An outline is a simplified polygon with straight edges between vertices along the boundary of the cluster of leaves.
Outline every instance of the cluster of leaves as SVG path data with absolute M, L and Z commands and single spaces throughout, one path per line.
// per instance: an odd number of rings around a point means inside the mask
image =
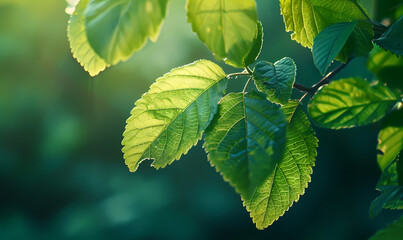
M 382 208 L 399 209 L 403 207 L 402 164 L 398 157 L 403 148 L 402 107 L 402 81 L 390 76 L 395 72 L 402 72 L 403 61 L 392 53 L 403 55 L 403 18 L 388 27 L 373 21 L 358 1 L 346 0 L 279 0 L 287 31 L 293 31 L 291 37 L 305 47 L 311 47 L 316 66 L 325 77 L 312 87 L 305 87 L 295 83 L 297 69 L 293 60 L 286 57 L 274 63 L 265 61 L 255 62 L 260 53 L 263 40 L 263 26 L 258 20 L 255 0 L 187 0 L 188 21 L 199 38 L 217 58 L 236 68 L 243 68 L 243 72 L 227 74 L 216 64 L 210 61 L 202 60 L 172 70 L 157 80 L 135 105 L 128 120 L 122 143 L 125 161 L 131 171 L 135 171 L 144 159 L 153 159 L 152 166 L 158 169 L 166 166 L 182 156 L 204 136 L 204 148 L 211 164 L 239 193 L 257 228 L 262 229 L 273 223 L 304 193 L 314 166 L 318 141 L 302 106 L 302 101 L 307 94 L 313 97 L 308 106 L 309 117 L 317 126 L 335 129 L 363 126 L 382 120 L 382 129 L 379 135 L 378 149 L 382 152 L 377 158 L 383 172 L 378 188 L 383 194 L 371 205 L 371 216 L 378 214 Z M 168 0 L 81 0 L 76 6 L 69 23 L 68 34 L 73 54 L 92 76 L 109 66 L 125 60 L 144 46 L 148 38 L 156 40 L 166 13 Z M 322 88 L 352 58 L 369 54 L 368 67 L 377 78 L 372 82 L 356 77 L 337 80 Z M 249 76 L 242 92 L 225 94 L 229 80 L 235 76 Z M 300 100 L 291 100 L 290 96 L 294 88 L 306 93 Z M 333 59 L 343 62 L 339 68 L 327 74 Z M 256 90 L 246 91 L 253 80 Z M 373 50 L 373 42 L 381 47 Z

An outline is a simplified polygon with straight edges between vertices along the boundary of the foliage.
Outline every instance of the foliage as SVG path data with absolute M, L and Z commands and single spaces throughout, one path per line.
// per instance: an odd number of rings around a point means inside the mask
M 210 162 L 238 192 L 258 229 L 264 229 L 280 217 L 304 192 L 310 179 L 316 156 L 317 140 L 302 106 L 307 94 L 313 98 L 308 105 L 309 117 L 316 126 L 334 129 L 358 127 L 382 121 L 382 128 L 379 134 L 378 149 L 382 152 L 377 159 L 383 172 L 378 187 L 382 194 L 371 205 L 370 216 L 375 217 L 383 208 L 400 209 L 402 196 L 402 167 L 398 155 L 403 150 L 403 139 L 401 125 L 394 124 L 402 122 L 402 95 L 401 80 L 392 82 L 388 68 L 401 70 L 401 59 L 390 54 L 402 55 L 402 17 L 389 27 L 370 19 L 367 12 L 358 1 L 346 0 L 279 0 L 286 30 L 293 32 L 291 37 L 303 46 L 311 48 L 316 66 L 324 76 L 335 59 L 343 62 L 312 87 L 306 87 L 296 83 L 296 66 L 293 60 L 287 57 L 272 64 L 268 61 L 256 62 L 263 44 L 263 26 L 258 20 L 255 0 L 222 0 L 214 1 L 188 0 L 186 5 L 188 21 L 199 38 L 218 59 L 244 71 L 228 74 L 213 62 L 202 60 L 174 69 L 157 80 L 135 105 L 128 120 L 122 143 L 126 163 L 131 171 L 135 171 L 144 159 L 154 159 L 152 166 L 160 169 L 177 160 L 202 138 L 204 133 L 205 140 L 204 147 Z M 166 13 L 168 0 L 81 0 L 70 19 L 68 34 L 73 54 L 91 75 L 95 75 L 106 67 L 127 59 L 135 52 L 141 49 L 148 39 L 156 40 Z M 369 53 L 368 68 L 378 78 L 372 81 L 353 76 L 329 83 L 333 77 L 349 63 L 352 58 L 365 56 Z M 249 77 L 242 92 L 225 94 L 228 81 L 239 76 Z M 298 100 L 290 100 L 293 88 L 305 94 Z M 377 48 L 371 52 L 374 42 L 390 53 Z M 247 92 L 251 82 L 258 91 Z

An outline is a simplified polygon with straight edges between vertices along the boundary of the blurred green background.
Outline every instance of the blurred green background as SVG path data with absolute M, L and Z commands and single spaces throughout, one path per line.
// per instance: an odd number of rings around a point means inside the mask
M 305 194 L 287 213 L 265 231 L 256 230 L 238 195 L 209 164 L 200 143 L 185 156 L 164 169 L 157 171 L 149 166 L 150 161 L 145 161 L 135 173 L 130 173 L 124 163 L 120 144 L 126 120 L 137 99 L 146 91 L 156 78 L 174 68 L 202 58 L 216 60 L 191 30 L 190 25 L 186 23 L 185 0 L 171 0 L 168 15 L 157 43 L 150 43 L 128 61 L 108 69 L 92 79 L 72 57 L 66 35 L 68 16 L 65 12 L 66 4 L 65 0 L 0 0 L 0 239 L 310 239 L 366 239 L 395 219 L 398 213 L 385 211 L 373 221 L 368 218 L 369 203 L 378 195 L 375 186 L 380 173 L 376 163 L 377 126 L 337 131 L 316 128 L 319 141 L 318 156 L 312 180 Z M 285 56 L 293 58 L 298 66 L 297 82 L 308 86 L 322 78 L 313 63 L 311 51 L 292 41 L 285 30 L 277 0 L 257 0 L 259 17 L 263 24 L 265 34 L 263 51 L 259 59 L 273 62 Z M 365 67 L 365 58 L 355 60 L 335 78 L 350 76 L 372 77 Z M 230 81 L 231 91 L 240 91 L 246 79 L 239 78 Z M 371 13 L 373 1 L 362 0 L 363 4 Z M 227 73 L 238 71 L 219 62 Z

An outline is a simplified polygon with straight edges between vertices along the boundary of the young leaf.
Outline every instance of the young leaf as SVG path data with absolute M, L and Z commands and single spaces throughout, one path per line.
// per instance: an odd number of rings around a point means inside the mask
M 252 196 L 248 198 L 243 196 L 244 203 L 258 229 L 262 229 L 270 225 L 287 211 L 294 201 L 298 201 L 300 195 L 304 194 L 304 191 L 311 179 L 312 169 L 315 163 L 315 158 L 317 154 L 316 150 L 318 141 L 305 114 L 299 104 L 299 102 L 292 101 L 282 107 L 289 123 L 287 131 L 287 142 L 283 158 L 276 166 L 274 171 L 262 186 L 257 188 Z
M 104 70 L 108 65 L 102 58 L 98 56 L 96 52 L 93 50 L 88 42 L 85 26 L 85 19 L 84 12 L 90 0 L 81 0 L 75 7 L 74 11 L 70 18 L 68 25 L 68 33 L 67 33 L 70 43 L 71 50 L 73 55 L 77 60 L 91 76 L 96 76 L 99 72 Z
M 252 48 L 248 55 L 245 57 L 244 62 L 244 66 L 248 66 L 253 63 L 255 62 L 255 61 L 258 57 L 261 51 L 262 46 L 263 42 L 263 29 L 262 24 L 259 20 L 257 23 L 257 28 L 253 42 Z
M 347 0 L 317 1 L 316 0 L 280 0 L 281 12 L 283 16 L 287 31 L 293 31 L 291 37 L 302 45 L 302 46 L 311 48 L 313 46 L 314 38 L 326 27 L 336 23 L 345 22 L 351 22 L 357 20 L 366 20 L 365 16 L 356 5 L 355 1 Z M 360 52 L 364 49 L 369 52 L 372 48 L 372 44 L 371 40 L 373 35 L 372 24 L 368 22 L 361 22 L 359 27 L 355 30 L 353 35 L 337 59 L 344 62 L 347 61 L 350 54 L 357 51 Z
M 187 5 L 187 12 L 188 22 L 192 23 L 192 28 L 202 42 L 204 42 L 218 59 L 225 59 L 227 63 L 236 67 L 243 68 L 245 58 L 251 50 L 256 31 L 257 15 L 256 4 L 254 0 L 219 0 L 215 1 L 195 0 L 188 0 Z
M 90 0 L 85 12 L 86 23 L 85 27 L 87 32 L 88 39 L 90 44 L 97 54 L 103 58 L 107 63 L 112 64 L 127 60 L 133 53 L 141 49 L 149 38 L 153 41 L 157 40 L 163 20 L 166 15 L 168 0 Z
M 294 61 L 290 58 L 287 57 L 280 60 L 273 64 L 268 62 L 259 62 L 255 67 L 253 73 L 253 77 L 255 84 L 259 91 L 261 91 L 267 94 L 269 100 L 283 105 L 287 104 L 289 99 L 291 95 L 293 85 L 295 81 L 296 75 L 296 67 Z
M 278 106 L 268 101 L 262 93 L 253 92 L 248 94 L 238 93 L 232 93 L 226 96 L 220 101 L 218 114 L 216 116 L 207 131 L 204 146 L 210 162 L 237 191 L 244 197 L 250 196 L 254 189 L 262 184 L 273 171 L 275 166 L 282 157 L 286 140 L 286 129 L 287 125 L 284 114 Z
M 150 88 L 149 92 L 143 95 L 141 99 L 136 102 L 134 108 L 131 112 L 131 116 L 127 121 L 126 129 L 123 135 L 123 153 L 130 171 L 134 172 L 140 163 L 145 159 L 154 159 L 153 166 L 157 169 L 171 163 L 189 150 L 201 137 L 203 132 L 209 124 L 217 110 L 218 101 L 224 94 L 227 84 L 227 80 L 226 75 L 218 65 L 206 60 L 201 60 L 173 70 L 169 73 L 158 79 Z
M 343 128 L 348 128 L 370 124 L 379 120 L 384 117 L 387 112 L 397 103 L 398 99 L 388 88 L 380 84 L 372 86 L 366 81 L 360 78 L 348 78 L 335 81 L 324 87 L 315 95 L 308 108 L 309 114 L 312 119 L 318 126 L 336 129 Z
M 330 64 L 340 52 L 357 24 L 357 20 L 353 22 L 343 22 L 334 24 L 327 27 L 316 36 L 314 40 L 312 51 L 314 59 L 315 64 L 323 76 L 325 75 Z
M 382 171 L 388 166 L 389 166 L 403 148 L 403 110 L 400 110 L 387 117 L 386 121 L 384 122 L 381 130 L 378 136 L 378 142 L 377 149 L 384 154 L 378 154 L 377 159 L 379 165 Z
M 389 28 L 380 38 L 374 40 L 375 43 L 379 45 L 379 46 L 396 54 L 403 55 L 403 15 L 400 19 L 391 26 Z
M 386 228 L 379 231 L 372 237 L 368 240 L 396 240 L 401 239 L 401 238 L 403 235 L 403 217 L 401 217 L 400 220 L 398 220 L 395 222 L 391 224 Z

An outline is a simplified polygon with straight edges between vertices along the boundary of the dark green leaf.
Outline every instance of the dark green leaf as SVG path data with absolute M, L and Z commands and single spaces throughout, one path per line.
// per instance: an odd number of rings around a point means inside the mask
M 251 50 L 256 31 L 257 15 L 256 4 L 254 0 L 219 0 L 215 1 L 195 0 L 188 0 L 187 7 L 188 15 L 187 13 L 188 20 L 192 25 L 192 29 L 198 36 L 200 40 L 206 44 L 209 49 L 213 52 L 218 59 L 225 59 L 228 64 L 242 68 L 244 67 L 244 60 Z
M 278 106 L 268 101 L 263 94 L 255 92 L 245 94 L 241 93 L 232 93 L 224 97 L 219 104 L 219 111 L 207 131 L 204 146 L 210 162 L 237 191 L 244 197 L 248 197 L 253 193 L 254 189 L 262 184 L 273 171 L 276 165 L 281 159 L 283 154 L 286 141 L 286 131 L 287 123 L 283 112 Z
M 218 65 L 206 60 L 202 60 L 173 70 L 169 73 L 160 78 L 151 86 L 149 91 L 143 95 L 141 99 L 136 102 L 134 108 L 131 112 L 131 116 L 127 121 L 126 129 L 124 133 L 123 146 L 124 158 L 126 159 L 126 163 L 131 171 L 135 171 L 140 163 L 145 159 L 155 159 L 152 165 L 156 168 L 164 167 L 180 157 L 182 154 L 186 154 L 189 149 L 198 142 L 217 110 L 219 100 L 224 94 L 227 84 L 227 80 L 226 75 Z
M 261 51 L 262 46 L 263 42 L 263 31 L 262 24 L 259 20 L 257 23 L 257 29 L 253 42 L 252 48 L 248 55 L 246 57 L 244 61 L 244 66 L 247 66 L 255 62 L 255 61 L 258 57 Z
M 133 53 L 141 49 L 149 38 L 153 41 L 157 40 L 163 20 L 166 14 L 168 0 L 90 0 L 85 12 L 86 23 L 85 27 L 87 32 L 88 39 L 90 44 L 97 54 L 103 58 L 108 64 L 115 64 L 121 61 L 127 60 Z
M 357 20 L 353 22 L 343 22 L 334 24 L 327 27 L 316 36 L 314 40 L 312 51 L 315 63 L 322 75 L 325 75 L 330 64 L 340 52 L 357 24 Z
M 348 128 L 370 124 L 379 120 L 384 117 L 387 112 L 397 103 L 398 99 L 388 88 L 380 84 L 372 86 L 366 81 L 360 78 L 348 78 L 332 82 L 323 88 L 315 95 L 308 108 L 309 114 L 312 119 L 318 126 L 336 129 L 343 128 Z
M 298 201 L 299 197 L 304 193 L 311 179 L 312 169 L 315 163 L 315 158 L 317 154 L 316 150 L 318 141 L 314 133 L 306 116 L 298 102 L 291 100 L 288 104 L 282 107 L 289 123 L 287 131 L 287 141 L 283 159 L 276 165 L 275 170 L 261 187 L 258 187 L 250 198 L 243 197 L 244 203 L 258 229 L 262 229 L 270 225 L 281 216 L 290 208 L 294 201 Z
M 369 212 L 370 218 L 374 218 L 381 213 L 381 212 L 384 208 L 393 209 L 401 209 L 403 206 L 403 187 L 401 186 L 393 185 L 395 186 L 385 186 L 379 189 L 381 190 L 381 195 L 379 196 L 371 203 Z
M 267 94 L 269 100 L 283 105 L 287 104 L 291 94 L 296 75 L 296 67 L 294 61 L 290 58 L 287 57 L 280 60 L 273 64 L 268 62 L 259 62 L 255 67 L 253 73 L 253 78 L 258 90 L 263 92 Z
M 96 76 L 99 72 L 104 70 L 108 65 L 91 47 L 88 41 L 85 26 L 85 19 L 84 12 L 88 4 L 89 0 L 81 0 L 76 6 L 68 24 L 68 33 L 67 33 L 70 43 L 71 50 L 73 55 L 77 60 L 91 76 Z
M 374 40 L 374 42 L 384 49 L 391 51 L 391 52 L 396 54 L 403 55 L 403 15 L 399 20 L 392 25 L 380 38 Z
M 370 240 L 398 240 L 402 238 L 403 234 L 403 217 L 401 217 L 400 220 L 397 221 L 391 224 L 386 228 L 377 232 L 374 236 L 369 239 Z

